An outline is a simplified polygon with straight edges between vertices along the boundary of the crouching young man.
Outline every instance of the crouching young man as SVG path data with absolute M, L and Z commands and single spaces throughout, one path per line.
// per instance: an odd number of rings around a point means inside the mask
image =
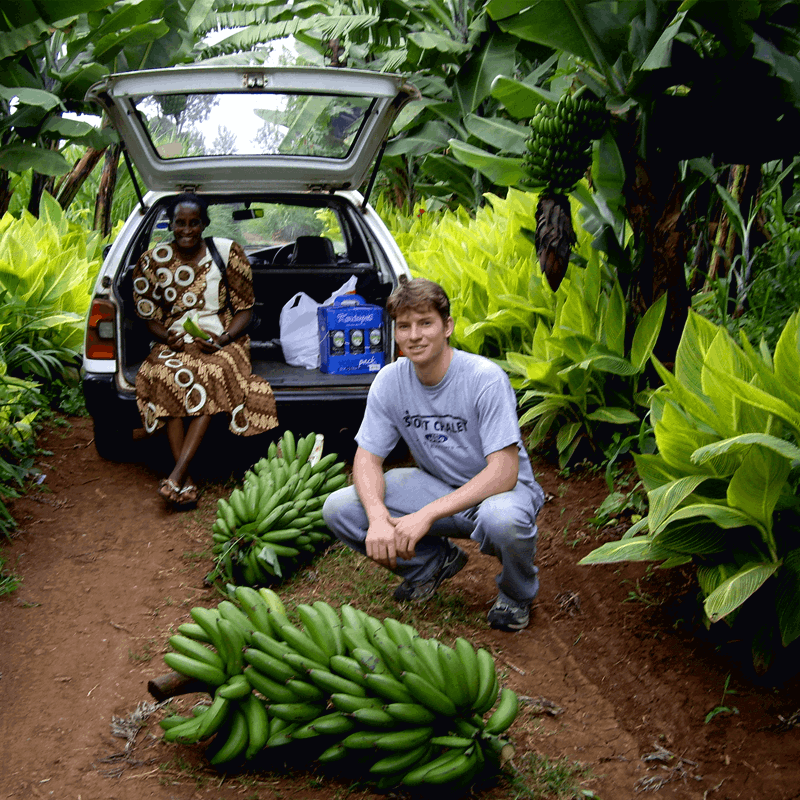
M 536 482 L 520 435 L 514 390 L 502 369 L 486 358 L 454 349 L 448 343 L 454 327 L 448 296 L 438 284 L 423 279 L 403 280 L 387 301 L 387 311 L 395 324 L 395 338 L 403 357 L 379 371 L 369 391 L 365 415 L 356 437 L 357 447 L 353 468 L 353 485 L 335 492 L 327 499 L 323 511 L 325 522 L 340 540 L 403 578 L 393 593 L 396 600 L 418 602 L 428 599 L 445 579 L 452 577 L 466 565 L 468 555 L 449 538 L 471 538 L 479 543 L 481 552 L 496 557 L 500 563 L 497 598 L 487 617 L 490 627 L 513 632 L 528 626 L 531 604 L 538 591 L 538 570 L 534 565 L 537 540 L 536 517 L 544 502 L 544 492 Z M 417 466 L 383 471 L 383 461 L 403 437 Z

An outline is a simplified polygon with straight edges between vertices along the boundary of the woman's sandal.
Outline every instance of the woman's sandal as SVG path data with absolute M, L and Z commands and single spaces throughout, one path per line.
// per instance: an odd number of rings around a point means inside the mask
M 159 482 L 157 491 L 164 501 L 170 505 L 174 505 L 179 501 L 181 490 L 173 480 L 169 478 L 164 478 Z
M 199 499 L 199 492 L 197 486 L 192 483 L 188 483 L 179 490 L 179 498 L 175 504 L 175 508 L 181 510 L 188 510 L 196 507 Z

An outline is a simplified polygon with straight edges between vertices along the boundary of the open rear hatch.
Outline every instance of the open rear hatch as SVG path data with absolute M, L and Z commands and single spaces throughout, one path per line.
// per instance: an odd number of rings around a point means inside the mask
M 358 189 L 365 180 L 398 112 L 408 101 L 419 97 L 417 90 L 397 75 L 331 68 L 293 68 L 194 66 L 109 75 L 90 89 L 86 97 L 103 105 L 148 189 L 175 192 L 190 187 L 202 192 L 263 190 L 297 192 L 319 190 Z

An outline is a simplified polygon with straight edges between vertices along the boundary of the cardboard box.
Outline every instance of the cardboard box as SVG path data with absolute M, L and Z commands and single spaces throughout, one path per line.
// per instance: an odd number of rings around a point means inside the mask
M 383 327 L 383 309 L 379 306 L 366 304 L 360 295 L 351 294 L 337 297 L 332 305 L 317 308 L 320 349 L 320 368 L 323 373 L 334 374 L 365 374 L 379 371 L 385 365 L 385 333 Z

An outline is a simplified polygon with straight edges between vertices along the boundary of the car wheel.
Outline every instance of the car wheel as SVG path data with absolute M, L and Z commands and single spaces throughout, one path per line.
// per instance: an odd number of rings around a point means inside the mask
M 131 460 L 133 453 L 133 429 L 104 419 L 93 419 L 94 445 L 101 458 L 114 462 L 125 462 Z

